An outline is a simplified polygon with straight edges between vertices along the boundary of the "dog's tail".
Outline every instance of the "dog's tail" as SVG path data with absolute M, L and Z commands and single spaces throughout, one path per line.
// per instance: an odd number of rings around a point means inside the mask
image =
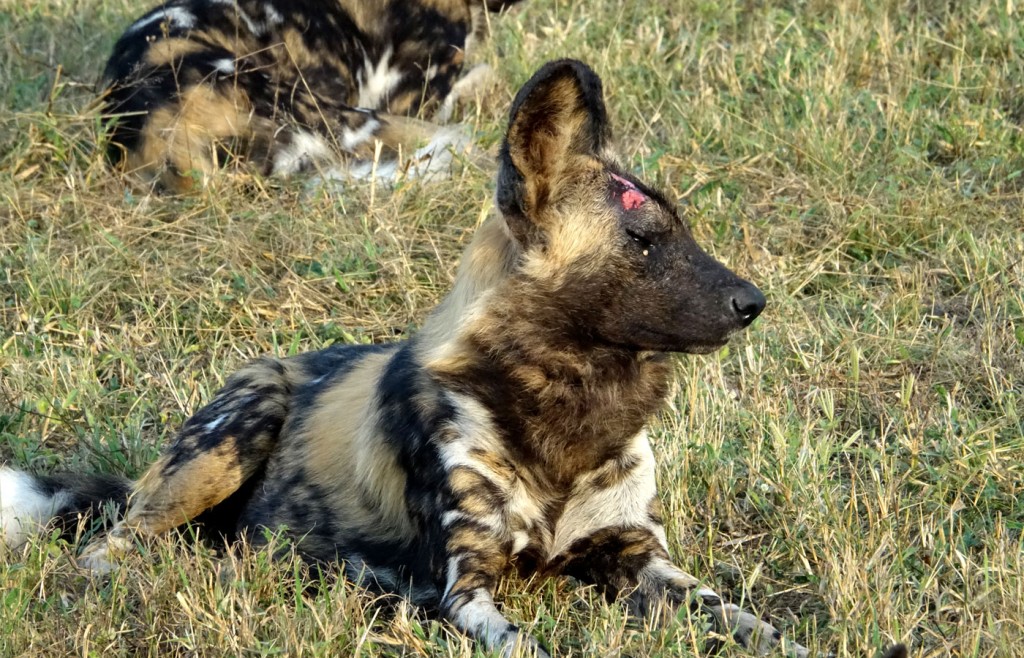
M 108 475 L 85 475 L 66 473 L 43 476 L 32 474 L 0 466 L 0 543 L 15 548 L 25 543 L 29 537 L 45 528 L 59 528 L 64 538 L 73 539 L 83 521 L 100 523 L 112 521 L 106 512 L 125 508 L 132 485 L 131 481 L 123 477 Z
M 895 644 L 888 648 L 882 656 L 882 658 L 908 658 L 908 648 L 903 644 Z

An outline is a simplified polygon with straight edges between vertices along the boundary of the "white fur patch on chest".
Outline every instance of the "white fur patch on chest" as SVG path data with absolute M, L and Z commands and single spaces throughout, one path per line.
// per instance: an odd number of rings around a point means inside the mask
M 632 466 L 618 475 L 610 486 L 605 486 L 600 482 L 609 476 L 609 470 L 619 468 L 618 464 L 610 462 L 578 479 L 560 517 L 556 521 L 553 539 L 549 548 L 549 557 L 555 557 L 568 550 L 577 540 L 587 537 L 604 528 L 648 528 L 655 530 L 660 539 L 665 535 L 650 518 L 650 505 L 656 496 L 655 461 L 645 429 L 634 437 L 623 457 L 631 458 Z
M 446 472 L 458 468 L 467 468 L 484 477 L 502 491 L 505 505 L 486 517 L 476 520 L 512 542 L 512 555 L 518 554 L 530 547 L 538 549 L 544 558 L 552 559 L 565 552 L 577 541 L 605 528 L 649 528 L 664 545 L 664 531 L 651 518 L 651 505 L 656 496 L 655 463 L 646 430 L 640 431 L 631 441 L 621 456 L 578 478 L 569 493 L 562 511 L 552 529 L 545 513 L 552 499 L 563 497 L 557 492 L 543 492 L 533 488 L 521 477 L 493 425 L 488 411 L 473 398 L 450 393 L 450 399 L 458 410 L 455 422 L 457 439 L 441 446 L 441 456 Z M 452 512 L 446 519 L 446 525 L 460 519 L 461 512 Z M 509 467 L 496 470 L 492 465 L 496 460 L 508 462 Z

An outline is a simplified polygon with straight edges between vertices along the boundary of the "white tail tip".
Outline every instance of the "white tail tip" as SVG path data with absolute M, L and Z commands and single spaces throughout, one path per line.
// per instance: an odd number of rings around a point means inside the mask
M 42 492 L 37 481 L 32 475 L 5 467 L 0 467 L 0 538 L 5 545 L 12 548 L 20 547 L 32 535 L 37 533 L 59 510 L 66 500 L 67 494 L 62 491 L 50 496 Z

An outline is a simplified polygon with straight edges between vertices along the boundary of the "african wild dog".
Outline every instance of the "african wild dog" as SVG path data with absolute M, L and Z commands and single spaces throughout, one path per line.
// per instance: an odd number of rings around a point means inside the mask
M 394 178 L 401 163 L 408 174 L 428 175 L 448 169 L 452 158 L 447 148 L 465 150 L 468 140 L 462 130 L 437 126 L 448 120 L 454 101 L 486 78 L 486 67 L 478 67 L 459 80 L 468 49 L 486 34 L 487 11 L 497 11 L 518 0 L 306 0 L 172 0 L 135 20 L 115 45 L 105 71 L 104 113 L 112 117 L 110 156 L 126 170 L 161 182 L 165 188 L 179 192 L 192 186 L 192 171 L 207 176 L 227 159 L 237 158 L 251 162 L 269 174 L 288 174 L 317 167 L 329 176 Z M 376 143 L 382 144 L 383 162 L 374 162 Z M 433 116 L 435 124 L 415 119 Z
M 498 212 L 480 227 L 460 266 L 453 289 L 411 340 L 387 344 L 335 346 L 291 358 L 262 358 L 233 375 L 138 481 L 88 483 L 111 498 L 130 499 L 123 519 L 83 551 L 82 562 L 103 570 L 139 536 L 163 533 L 190 520 L 208 521 L 211 532 L 262 539 L 258 528 L 285 529 L 302 553 L 318 564 L 343 562 L 347 574 L 373 587 L 404 593 L 417 603 L 436 606 L 452 624 L 503 655 L 547 652 L 500 613 L 492 598 L 498 577 L 513 564 L 528 573 L 570 575 L 627 601 L 638 614 L 653 613 L 665 602 L 704 611 L 739 642 L 764 653 L 783 643 L 798 657 L 808 653 L 766 623 L 724 601 L 670 561 L 645 423 L 663 405 L 672 369 L 669 352 L 707 353 L 757 318 L 766 304 L 763 294 L 700 249 L 672 202 L 617 165 L 612 154 L 600 79 L 582 63 L 565 59 L 545 65 L 517 94 L 500 154 L 496 196 Z M 11 544 L 20 541 L 30 523 L 97 505 L 96 496 L 76 483 L 0 470 L 4 529 Z

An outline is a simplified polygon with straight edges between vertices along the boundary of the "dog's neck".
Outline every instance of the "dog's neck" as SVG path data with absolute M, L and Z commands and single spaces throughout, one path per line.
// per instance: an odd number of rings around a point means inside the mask
M 516 270 L 521 256 L 519 248 L 508 235 L 499 218 L 491 218 L 478 231 L 461 264 L 453 290 L 428 320 L 417 338 L 417 350 L 425 367 L 452 389 L 467 393 L 488 407 L 509 444 L 523 459 L 543 463 L 552 481 L 565 483 L 619 455 L 659 407 L 666 395 L 671 368 L 665 355 L 639 352 L 584 341 L 565 326 L 565 313 Z
M 503 222 L 499 217 L 491 216 L 478 228 L 470 244 L 464 252 L 452 289 L 428 318 L 416 337 L 418 352 L 425 362 L 444 360 L 447 354 L 456 351 L 461 331 L 472 324 L 476 316 L 486 307 L 487 301 L 509 277 L 514 270 L 520 255 L 520 249 L 508 235 Z

